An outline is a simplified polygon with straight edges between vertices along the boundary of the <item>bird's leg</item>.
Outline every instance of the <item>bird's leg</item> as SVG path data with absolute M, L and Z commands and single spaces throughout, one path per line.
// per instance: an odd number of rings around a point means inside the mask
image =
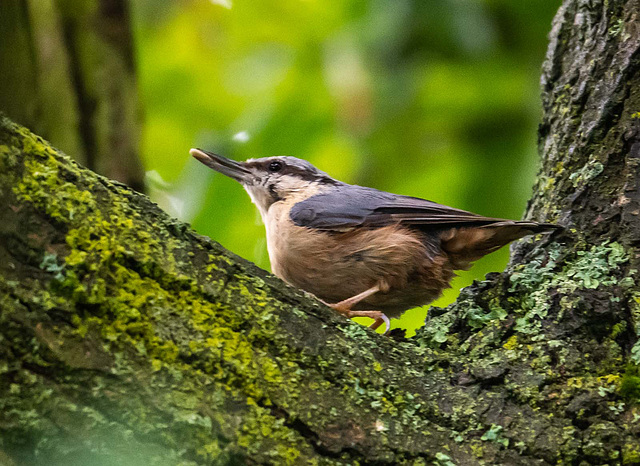
M 368 297 L 380 291 L 380 285 L 375 285 L 375 286 L 360 293 L 354 296 L 334 304 L 325 303 L 330 307 L 334 309 L 343 315 L 348 318 L 357 317 L 366 317 L 374 319 L 376 321 L 369 327 L 375 330 L 384 322 L 386 325 L 385 334 L 390 330 L 390 320 L 385 314 L 379 311 L 362 311 L 352 310 L 352 307 Z
M 374 330 L 376 329 L 383 323 L 387 324 L 384 333 L 385 335 L 389 332 L 390 328 L 390 320 L 385 314 L 380 311 L 371 310 L 357 311 L 347 310 L 349 311 L 341 311 L 335 308 L 334 305 L 328 305 L 347 317 L 347 318 L 358 317 L 365 317 L 370 318 L 376 321 L 368 327 Z
M 345 313 L 342 311 L 348 311 L 353 312 L 355 311 L 350 311 L 352 307 L 368 297 L 380 291 L 380 286 L 376 284 L 373 288 L 368 289 L 363 292 L 344 300 L 334 304 L 329 304 L 329 306 L 342 313 Z

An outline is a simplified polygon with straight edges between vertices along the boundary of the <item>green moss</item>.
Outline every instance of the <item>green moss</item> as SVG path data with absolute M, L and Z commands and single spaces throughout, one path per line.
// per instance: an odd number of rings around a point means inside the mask
M 624 374 L 621 379 L 618 391 L 625 400 L 631 401 L 636 403 L 640 403 L 640 368 L 636 365 L 629 364 L 626 369 Z
M 503 348 L 507 350 L 507 351 L 511 351 L 518 347 L 518 339 L 517 335 L 513 335 L 503 344 Z
M 622 465 L 635 465 L 640 464 L 640 446 L 637 442 L 627 443 L 628 444 L 623 445 L 622 450 Z
M 244 448 L 255 457 L 261 457 L 273 463 L 289 465 L 295 463 L 302 453 L 294 446 L 302 441 L 295 432 L 285 426 L 283 419 L 277 419 L 266 410 L 258 407 L 248 416 L 244 420 L 238 438 L 238 445 Z
M 36 154 L 25 151 L 24 170 L 10 172 L 17 177 L 13 192 L 20 202 L 30 205 L 64 227 L 64 247 L 40 257 L 41 269 L 52 276 L 48 289 L 29 290 L 30 295 L 39 294 L 44 309 L 67 309 L 70 327 L 50 333 L 65 344 L 75 339 L 82 344 L 93 341 L 114 357 L 104 368 L 116 377 L 131 377 L 131 357 L 147 369 L 149 389 L 165 395 L 164 406 L 171 406 L 175 422 L 192 432 L 192 439 L 184 441 L 184 447 L 205 462 L 230 454 L 228 444 L 261 455 L 264 460 L 281 464 L 311 460 L 315 456 L 308 440 L 276 413 L 286 409 L 293 416 L 301 416 L 308 425 L 331 422 L 343 426 L 367 413 L 366 434 L 384 452 L 391 436 L 399 436 L 403 433 L 392 425 L 376 423 L 383 416 L 397 420 L 398 426 L 409 425 L 420 431 L 429 429 L 424 413 L 433 409 L 378 375 L 385 372 L 372 353 L 379 350 L 371 331 L 350 323 L 340 324 L 345 337 L 324 341 L 318 354 L 301 354 L 279 335 L 284 305 L 269 297 L 269 288 L 261 278 L 247 276 L 239 267 L 229 276 L 231 259 L 194 241 L 186 245 L 166 229 L 185 231 L 184 227 L 160 216 L 143 215 L 128 189 L 99 182 L 93 175 L 51 151 Z M 292 401 L 308 396 L 304 367 L 314 367 L 324 371 L 312 394 L 315 408 L 294 408 Z M 136 406 L 127 422 L 146 430 L 163 430 L 161 424 L 150 426 L 150 407 Z M 183 417 L 182 406 L 194 409 L 206 400 L 210 417 Z M 224 432 L 225 443 L 205 434 L 212 429 L 211 418 Z M 180 392 L 165 393 L 166 377 L 180 380 Z M 241 413 L 241 423 L 222 406 L 230 401 Z M 191 262 L 195 258 L 203 263 L 204 275 L 196 274 Z M 288 319 L 309 319 L 307 313 L 287 313 Z M 412 373 L 411 367 L 394 369 L 389 378 L 400 372 Z M 40 151 L 41 145 L 34 143 L 33 151 Z M 138 366 L 135 377 L 145 372 Z M 53 349 L 51 340 L 44 345 Z M 354 463 L 348 456 L 343 462 Z M 71 310 L 67 303 L 77 303 Z M 64 354 L 58 345 L 57 355 Z
M 610 27 L 608 32 L 611 37 L 615 37 L 619 35 L 624 29 L 624 27 L 625 23 L 623 19 L 617 19 L 614 24 Z
M 478 441 L 471 441 L 469 447 L 470 445 L 471 450 L 473 453 L 477 458 L 481 458 L 483 457 L 485 453 L 483 444 Z
M 585 439 L 583 443 L 583 453 L 586 455 L 611 461 L 612 460 L 618 460 L 620 457 L 620 450 L 609 448 L 606 444 L 604 439 L 611 438 L 612 435 L 616 435 L 615 425 L 610 422 L 599 422 L 591 425 L 585 432 Z
M 85 339 L 96 328 L 109 353 L 117 354 L 113 372 L 125 371 L 123 350 L 132 349 L 148 362 L 150 372 L 161 375 L 168 369 L 182 378 L 193 376 L 193 369 L 205 372 L 222 386 L 230 388 L 234 398 L 243 399 L 249 421 L 237 432 L 238 445 L 249 443 L 258 449 L 266 431 L 284 435 L 270 454 L 271 459 L 288 464 L 300 455 L 299 449 L 285 446 L 304 442 L 298 434 L 258 405 L 267 406 L 274 404 L 270 396 L 277 393 L 279 405 L 286 408 L 286 399 L 298 396 L 297 367 L 281 370 L 279 361 L 267 353 L 255 349 L 254 339 L 272 339 L 280 323 L 261 279 L 239 275 L 228 282 L 223 294 L 213 302 L 203 297 L 203 291 L 196 279 L 184 270 L 187 265 L 176 259 L 176 252 L 186 247 L 169 235 L 150 235 L 134 205 L 117 198 L 100 200 L 109 209 L 99 208 L 97 196 L 106 194 L 102 185 L 90 184 L 81 189 L 68 179 L 90 180 L 95 178 L 29 135 L 25 135 L 23 176 L 14 185 L 13 191 L 19 201 L 29 204 L 55 221 L 67 225 L 66 251 L 60 255 L 46 252 L 39 267 L 53 276 L 50 292 L 42 289 L 40 301 L 51 301 L 59 298 L 78 303 L 79 307 L 71 319 L 76 337 Z M 168 312 L 181 315 L 190 327 L 182 329 L 163 329 L 162 318 Z M 206 458 L 213 458 L 220 454 L 220 446 L 215 442 L 207 442 L 199 451 Z M 220 262 L 230 263 L 228 258 L 208 252 L 210 259 L 207 269 L 211 273 L 218 272 Z M 3 166 L 13 164 L 15 153 L 4 147 Z M 236 310 L 223 303 L 235 300 Z M 237 330 L 253 323 L 245 333 Z M 73 337 L 60 335 L 61 342 Z M 184 361 L 192 359 L 198 362 L 190 365 Z M 56 308 L 52 302 L 46 308 Z
M 57 327 L 40 331 L 23 347 L 33 366 L 57 364 L 68 369 L 69 380 L 83 367 L 92 369 L 90 384 L 99 405 L 125 383 L 144 390 L 118 405 L 118 417 L 91 413 L 91 427 L 125 426 L 131 437 L 148 434 L 158 442 L 178 442 L 181 452 L 173 464 L 187 456 L 205 464 L 251 454 L 257 461 L 280 464 L 315 463 L 318 444 L 341 450 L 334 463 L 358 464 L 359 451 L 367 449 L 379 462 L 421 464 L 424 458 L 449 462 L 448 446 L 455 443 L 457 451 L 489 458 L 513 440 L 527 438 L 528 432 L 509 425 L 509 439 L 500 426 L 490 424 L 478 411 L 503 393 L 493 392 L 477 400 L 475 390 L 460 390 L 451 380 L 468 370 L 480 380 L 514 376 L 506 386 L 509 403 L 514 397 L 538 409 L 533 403 L 558 375 L 548 373 L 550 347 L 561 361 L 564 356 L 559 341 L 544 349 L 522 333 L 538 330 L 537 323 L 545 317 L 553 291 L 569 306 L 575 292 L 615 284 L 630 290 L 635 283 L 619 280 L 628 254 L 615 242 L 584 248 L 560 266 L 567 253 L 558 243 L 513 274 L 511 302 L 498 299 L 502 292 L 494 292 L 481 306 L 463 296 L 454 309 L 430 320 L 425 333 L 433 344 L 390 343 L 362 327 L 337 319 L 331 322 L 342 332 L 324 332 L 331 314 L 300 312 L 295 291 L 272 287 L 270 279 L 254 277 L 210 243 L 199 242 L 183 225 L 153 212 L 154 207 L 125 189 L 94 177 L 59 156 L 27 153 L 23 168 L 16 161 L 16 152 L 8 149 L 0 163 L 15 169 L 0 175 L 16 177 L 14 196 L 62 226 L 64 241 L 32 261 L 48 278 L 42 288 L 17 281 L 0 285 L 10 288 L 11 299 L 33 303 L 42 322 L 54 317 Z M 614 396 L 627 390 L 624 376 L 620 382 L 586 376 L 573 379 L 557 397 L 563 402 L 580 390 L 601 390 L 612 411 L 622 409 Z M 44 395 L 42 402 L 20 408 L 25 420 L 34 411 L 42 437 L 56 439 L 55 426 L 41 420 L 52 408 Z M 26 374 L 6 390 L 14 398 L 0 400 L 0 409 L 18 401 L 29 388 Z M 507 336 L 505 329 L 511 325 L 506 312 L 520 312 L 516 335 Z M 541 421 L 537 410 L 530 416 L 541 424 L 530 428 L 532 439 L 555 420 Z M 504 368 L 517 359 L 526 360 L 525 373 L 505 372 Z M 80 401 L 58 406 L 61 417 L 83 407 Z M 610 339 L 626 334 L 622 324 L 612 327 Z M 95 356 L 76 357 L 76 349 L 89 347 Z M 335 437 L 315 438 L 307 432 L 335 432 Z M 407 434 L 413 436 L 407 452 L 393 449 L 405 443 Z M 287 293 L 286 304 L 270 297 L 275 292 Z M 61 194 L 56 202 L 49 202 L 50 191 Z M 459 353 L 438 349 L 444 342 Z M 469 354 L 479 363 L 467 368 Z M 67 391 L 87 394 L 76 385 Z M 35 169 L 38 182 L 28 179 Z M 37 374 L 33 386 L 44 383 Z M 595 446 L 599 433 L 590 439 Z M 523 449 L 534 444 L 522 441 Z M 163 416 L 154 411 L 161 405 Z
M 25 159 L 25 168 L 27 176 L 23 177 L 13 188 L 15 194 L 22 200 L 30 203 L 54 219 L 67 222 L 72 221 L 76 218 L 84 215 L 95 208 L 95 202 L 89 190 L 81 190 L 73 183 L 63 181 L 66 174 L 60 172 L 60 164 L 56 159 L 55 153 L 43 152 L 43 147 L 36 146 L 35 149 L 48 155 L 44 157 Z M 75 170 L 79 170 L 76 165 Z M 50 195 L 55 192 L 55 196 Z

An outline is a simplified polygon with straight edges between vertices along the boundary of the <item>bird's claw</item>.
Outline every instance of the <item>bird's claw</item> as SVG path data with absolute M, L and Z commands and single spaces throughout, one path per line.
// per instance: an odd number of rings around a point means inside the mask
M 380 326 L 383 321 L 385 325 L 385 330 L 382 335 L 386 335 L 389 333 L 390 329 L 390 320 L 384 313 L 380 313 L 380 317 L 377 318 L 376 321 L 369 327 L 375 330 L 376 329 Z

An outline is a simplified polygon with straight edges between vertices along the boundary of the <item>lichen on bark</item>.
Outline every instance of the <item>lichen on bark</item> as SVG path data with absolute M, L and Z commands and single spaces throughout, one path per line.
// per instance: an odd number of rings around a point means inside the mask
M 640 293 L 637 282 L 640 202 L 638 162 L 640 155 L 640 28 L 634 27 L 638 2 L 566 0 L 555 19 L 543 80 L 545 113 L 541 129 L 542 167 L 526 217 L 559 222 L 568 227 L 564 233 L 521 241 L 514 248 L 510 268 L 464 290 L 456 303 L 446 309 L 432 309 L 427 325 L 411 340 L 399 341 L 383 337 L 349 321 L 163 213 L 144 196 L 82 168 L 25 129 L 3 118 L 0 122 L 0 428 L 0 461 L 10 464 L 116 463 L 121 464 L 552 464 L 640 464 L 640 345 Z
M 3 217 L 8 220 L 2 227 L 2 341 L 12 343 L 1 356 L 7 383 L 2 385 L 3 452 L 18 462 L 63 461 L 78 457 L 134 463 L 141 458 L 150 463 L 241 461 L 248 456 L 256 461 L 290 463 L 316 459 L 346 465 L 366 458 L 393 461 L 434 458 L 425 446 L 445 444 L 442 432 L 428 432 L 430 421 L 420 413 L 434 409 L 415 400 L 431 383 L 415 381 L 424 376 L 405 362 L 410 350 L 416 362 L 426 357 L 407 344 L 404 350 L 356 325 L 343 320 L 286 285 L 164 215 L 144 197 L 81 168 L 29 132 L 5 119 L 2 123 L 1 146 Z M 406 436 L 403 424 L 413 425 L 415 440 L 399 451 L 393 446 Z M 417 386 L 409 390 L 395 379 Z M 396 357 L 403 361 L 396 369 Z

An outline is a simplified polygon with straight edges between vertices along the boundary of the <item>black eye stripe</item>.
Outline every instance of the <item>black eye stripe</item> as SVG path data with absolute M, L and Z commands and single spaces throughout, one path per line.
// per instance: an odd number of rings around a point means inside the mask
M 256 174 L 256 178 L 260 180 L 259 174 L 264 172 L 265 178 L 261 180 L 265 185 L 270 178 L 268 174 L 277 173 L 281 175 L 288 175 L 305 181 L 314 182 L 321 181 L 326 184 L 334 184 L 339 183 L 309 164 L 302 163 L 303 161 L 296 159 L 288 160 L 286 157 L 284 158 L 279 158 L 259 159 L 254 159 L 246 163 L 247 168 L 254 170 Z M 280 164 L 279 168 L 274 171 L 270 167 L 272 163 Z

